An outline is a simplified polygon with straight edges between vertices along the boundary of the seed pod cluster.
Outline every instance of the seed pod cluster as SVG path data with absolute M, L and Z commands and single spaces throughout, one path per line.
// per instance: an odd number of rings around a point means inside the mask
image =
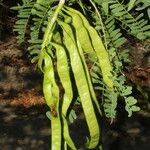
M 42 48 L 39 61 L 39 68 L 43 71 L 44 75 L 43 90 L 46 101 L 51 110 L 51 119 L 52 143 L 51 150 L 62 150 L 62 146 L 66 150 L 69 148 L 76 150 L 77 149 L 75 145 L 70 136 L 69 131 L 68 125 L 67 116 L 70 110 L 70 106 L 73 102 L 73 97 L 74 93 L 73 87 L 76 86 L 79 97 L 80 97 L 81 103 L 89 131 L 89 136 L 87 141 L 85 145 L 87 149 L 93 149 L 99 147 L 101 144 L 101 136 L 100 117 L 98 118 L 97 116 L 101 116 L 101 111 L 99 103 L 95 93 L 91 78 L 86 61 L 85 53 L 95 61 L 97 61 L 102 73 L 103 80 L 108 88 L 111 89 L 113 88 L 113 84 L 111 71 L 111 66 L 109 61 L 108 54 L 98 34 L 94 28 L 90 25 L 85 17 L 78 11 L 68 7 L 64 7 L 60 13 L 61 17 L 57 21 L 50 34 L 50 39 L 46 33 L 48 38 L 46 46 Z M 64 92 L 62 97 L 60 97 L 61 91 L 59 86 L 58 81 L 60 82 Z M 72 85 L 72 79 L 71 74 L 75 81 L 75 85 Z M 72 72 L 72 74 L 69 73 Z

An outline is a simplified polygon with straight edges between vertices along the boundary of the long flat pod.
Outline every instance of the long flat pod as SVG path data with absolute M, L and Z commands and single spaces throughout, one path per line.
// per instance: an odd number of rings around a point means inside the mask
M 78 50 L 75 43 L 73 31 L 69 25 L 63 22 L 58 21 L 59 25 L 62 27 L 64 36 L 64 42 L 66 47 L 69 52 L 70 57 L 71 61 L 71 65 L 75 79 L 79 95 L 80 96 L 82 105 L 87 123 L 89 130 L 90 135 L 90 139 L 87 146 L 89 148 L 94 148 L 98 145 L 100 136 L 99 126 L 96 118 L 96 114 L 95 114 L 90 93 L 84 70 L 81 60 L 80 56 L 79 55 Z
M 64 89 L 65 94 L 64 92 L 63 98 L 66 100 L 63 101 L 62 108 L 62 112 L 65 117 L 67 114 L 68 109 L 72 101 L 73 97 L 72 83 L 71 82 L 70 75 L 69 71 L 68 60 L 65 48 L 61 45 L 60 46 L 61 42 L 61 38 L 59 33 L 57 32 L 55 35 L 55 39 L 53 39 L 57 42 L 51 42 L 52 46 L 54 46 L 56 50 L 57 64 L 57 68 L 58 74 L 59 76 Z M 57 44 L 58 43 L 60 44 Z
M 112 89 L 113 88 L 113 84 L 112 73 L 111 74 L 112 70 L 112 69 L 109 58 L 108 53 L 105 48 L 101 39 L 97 32 L 93 27 L 89 26 L 88 29 L 93 45 L 94 48 L 98 58 L 100 68 L 101 68 L 103 80 L 104 82 L 107 86 L 108 87 Z
M 83 63 L 86 75 L 89 86 L 90 91 L 91 93 L 92 99 L 94 102 L 101 116 L 102 114 L 102 113 L 100 109 L 100 106 L 96 97 L 94 89 L 92 83 L 90 75 L 88 69 L 87 65 L 85 61 L 82 48 L 78 39 L 77 37 L 77 44 L 81 58 Z M 99 129 L 101 133 L 101 128 L 99 128 Z
M 61 139 L 62 141 L 61 130 L 62 125 L 60 120 L 60 116 L 54 117 L 52 115 L 51 120 L 51 150 L 63 150 L 61 149 L 62 145 L 61 147 L 62 142 Z M 57 111 L 59 108 L 59 104 L 57 107 Z
M 64 138 L 72 150 L 76 150 L 76 148 L 71 138 L 69 133 L 68 124 L 66 118 L 67 112 L 72 101 L 73 97 L 71 81 L 69 73 L 69 69 L 68 64 L 67 57 L 64 47 L 61 46 L 61 45 L 54 43 L 51 42 L 52 46 L 54 46 L 56 49 L 57 65 L 57 69 L 60 80 L 64 89 L 64 93 L 65 92 L 63 96 L 62 111 L 62 116 L 64 127 L 64 133 L 63 131 Z
M 47 104 L 50 108 L 52 113 L 51 118 L 51 149 L 54 150 L 61 150 L 61 144 L 62 140 L 61 133 L 61 129 L 62 127 L 59 112 L 59 90 L 55 81 L 53 66 L 51 58 L 46 52 L 47 51 L 43 51 L 44 55 L 44 65 L 45 63 L 44 70 L 44 74 L 43 87 L 43 91 L 45 99 Z
M 112 76 L 111 72 L 112 70 L 109 59 L 108 54 L 103 44 L 101 39 L 95 29 L 91 26 L 90 25 L 86 18 L 78 11 L 74 9 L 69 7 L 65 7 L 67 10 L 75 14 L 78 14 L 82 19 L 83 23 L 85 27 L 88 31 L 92 44 L 94 48 L 94 50 L 96 53 L 99 61 L 99 65 L 102 71 L 102 73 L 103 79 L 106 85 L 111 88 L 113 87 L 113 82 L 111 78 Z
M 80 55 L 83 63 L 86 75 L 89 87 L 91 93 L 92 99 L 96 105 L 99 112 L 101 114 L 100 106 L 96 97 L 96 96 L 92 83 L 90 75 L 88 69 L 87 64 L 86 64 L 83 52 L 80 42 L 77 37 L 77 44 Z
M 77 44 L 81 58 L 82 58 L 82 60 L 85 70 L 86 75 L 92 97 L 92 98 L 94 101 L 100 113 L 101 113 L 99 104 L 96 97 L 91 81 L 91 80 L 88 70 L 87 65 L 86 65 L 83 51 L 86 52 L 86 51 L 94 56 L 96 55 L 90 39 L 89 33 L 88 32 L 84 25 L 84 23 L 85 21 L 87 25 L 88 23 L 88 21 L 84 18 L 82 18 L 77 12 L 79 11 L 73 11 L 73 12 L 69 10 L 70 11 L 63 9 L 65 12 L 69 14 L 72 18 L 72 25 L 75 29 L 76 33 Z M 67 7 L 68 9 L 70 8 L 68 7 Z M 75 9 L 70 9 L 73 10 Z M 65 19 L 67 18 L 66 16 Z
M 88 21 L 83 14 L 76 10 L 70 7 L 65 6 L 66 9 L 70 12 L 75 13 L 73 14 L 78 14 L 82 20 L 83 24 L 84 24 L 85 28 L 88 28 L 90 25 Z
M 88 31 L 87 30 L 84 25 L 83 20 L 77 13 L 74 13 L 65 9 L 63 9 L 66 13 L 72 17 L 72 24 L 75 29 L 76 33 L 77 36 L 81 44 L 82 49 L 83 47 L 84 52 L 88 54 L 89 55 L 94 58 L 95 57 L 95 53 L 92 45 L 91 42 Z
M 63 101 L 62 110 L 63 115 L 66 116 L 68 109 L 72 101 L 73 97 L 72 88 L 69 72 L 69 68 L 67 60 L 67 58 L 65 50 L 62 46 L 55 43 L 50 43 L 56 48 L 57 64 L 57 70 L 62 84 L 65 91 L 64 95 L 64 99 L 66 100 Z

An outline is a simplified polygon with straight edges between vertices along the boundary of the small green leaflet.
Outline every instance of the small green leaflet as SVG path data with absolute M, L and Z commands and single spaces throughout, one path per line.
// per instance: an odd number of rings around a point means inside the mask
M 133 8 L 136 1 L 137 0 L 130 0 L 128 7 L 128 11 L 129 11 Z

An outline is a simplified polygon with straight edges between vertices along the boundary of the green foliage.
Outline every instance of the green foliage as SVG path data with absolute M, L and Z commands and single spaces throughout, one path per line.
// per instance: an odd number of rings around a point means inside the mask
M 48 17 L 50 17 L 52 12 L 51 7 L 51 6 L 54 1 L 54 0 L 49 1 L 41 0 L 36 0 L 38 1 L 34 4 L 32 9 L 31 12 L 34 17 L 33 19 L 32 17 L 32 25 L 30 26 L 31 28 L 30 40 L 29 41 L 30 45 L 28 49 L 29 50 L 31 55 L 38 56 L 39 52 L 40 48 L 41 50 L 42 38 L 40 36 L 41 32 L 44 32 L 44 27 L 47 25 Z M 38 57 L 37 58 L 38 60 Z
M 111 90 L 110 91 L 106 90 L 105 94 L 104 92 L 105 100 L 104 105 L 104 109 L 106 117 L 111 118 L 111 123 L 113 120 L 116 116 L 116 112 L 117 102 L 118 96 L 116 92 Z
M 126 104 L 125 108 L 128 113 L 128 116 L 131 117 L 132 116 L 132 112 L 135 112 L 140 110 L 139 107 L 138 107 L 134 105 L 138 102 L 137 101 L 134 97 L 130 96 L 126 98 L 125 99 Z
M 112 13 L 114 17 L 122 23 L 121 26 L 130 33 L 140 39 L 144 39 L 148 37 L 149 37 L 150 33 L 150 31 L 148 31 L 150 28 L 149 24 L 148 26 L 147 23 L 148 25 L 148 20 L 143 19 L 143 15 L 142 13 L 137 16 L 134 17 L 134 16 L 127 11 L 123 5 L 117 2 L 113 4 L 111 4 L 110 8 Z
M 128 11 L 130 10 L 134 7 L 136 6 L 137 7 L 136 10 L 140 10 L 145 9 L 147 8 L 147 12 L 149 12 L 149 9 L 150 3 L 148 0 L 142 1 L 139 0 L 139 1 L 130 0 L 128 4 L 124 3 L 126 2 L 121 2 L 118 0 L 101 0 L 99 1 L 95 0 L 95 2 L 101 7 L 98 7 L 100 12 L 104 12 L 101 15 L 101 17 L 105 19 L 107 17 L 109 21 L 109 16 L 111 21 L 112 17 L 114 19 L 111 23 L 114 25 L 116 25 L 116 23 L 119 23 L 120 28 L 125 30 L 130 34 L 131 34 L 141 40 L 145 39 L 149 37 L 150 37 L 150 27 L 148 24 L 148 20 L 146 20 L 144 19 L 144 15 L 141 11 L 141 13 L 134 13 L 135 9 L 132 11 Z M 143 5 L 142 6 L 139 4 L 143 3 Z M 113 30 L 113 27 L 112 28 Z M 118 32 L 119 34 L 119 31 Z
M 26 40 L 26 34 L 27 30 L 30 30 L 30 38 L 28 41 L 30 45 L 29 45 L 28 49 L 32 58 L 33 58 L 32 61 L 33 62 L 37 61 L 39 57 L 38 56 L 39 52 L 41 48 L 42 41 L 42 37 L 46 26 L 47 26 L 48 18 L 49 20 L 52 16 L 53 12 L 53 8 L 52 4 L 56 1 L 54 0 L 47 1 L 43 0 L 36 0 L 38 1 L 32 0 L 24 0 L 22 5 L 18 4 L 20 5 L 11 8 L 11 9 L 16 10 L 18 10 L 18 16 L 17 16 L 19 20 L 17 21 L 15 26 L 14 27 L 14 31 L 18 32 L 18 34 L 17 38 L 18 44 L 20 44 Z
M 116 27 L 115 22 L 115 18 L 113 16 L 109 16 L 111 17 L 108 17 L 104 23 L 105 25 L 106 38 L 107 44 L 108 45 L 111 47 L 113 47 L 117 48 L 124 44 L 127 40 L 125 39 L 127 38 L 122 37 L 122 33 L 121 33 L 119 28 Z
M 18 33 L 17 40 L 19 44 L 25 41 L 26 31 L 28 27 L 29 20 L 31 13 L 32 8 L 34 4 L 35 3 L 30 0 L 23 0 L 22 2 L 24 3 L 21 5 L 16 6 L 11 8 L 11 9 L 16 10 L 18 10 L 18 16 L 17 14 L 18 20 L 17 19 L 16 23 L 14 27 L 14 31 L 16 31 Z
M 147 14 L 150 20 L 150 1 L 148 0 L 130 0 L 128 8 L 128 11 L 132 10 L 134 8 L 136 9 L 134 10 L 141 11 L 146 9 L 147 10 Z

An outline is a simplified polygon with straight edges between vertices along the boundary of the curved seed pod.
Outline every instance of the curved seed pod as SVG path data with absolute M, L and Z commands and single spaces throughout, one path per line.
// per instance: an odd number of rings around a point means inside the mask
M 83 14 L 76 10 L 70 7 L 65 6 L 66 9 L 71 12 L 75 14 L 78 14 L 80 16 L 85 27 L 88 28 L 90 25 L 88 21 Z
M 77 150 L 77 149 L 74 144 L 74 143 L 71 138 L 70 136 L 68 124 L 66 118 L 67 117 L 64 117 L 63 113 L 62 116 L 64 128 L 64 133 L 63 131 L 64 138 L 66 142 L 67 146 L 68 144 L 71 149 L 72 150 Z
M 98 145 L 100 138 L 100 134 L 99 125 L 97 121 L 96 114 L 95 114 L 93 105 L 91 97 L 90 92 L 86 78 L 83 65 L 78 51 L 74 37 L 73 31 L 69 25 L 63 22 L 58 21 L 59 25 L 62 27 L 64 36 L 64 42 L 66 47 L 69 52 L 70 57 L 71 61 L 71 65 L 75 79 L 79 95 L 80 96 L 83 109 L 87 123 L 89 130 L 90 135 L 90 139 L 87 144 L 88 148 L 94 148 Z
M 77 44 L 80 55 L 83 63 L 86 75 L 87 80 L 89 85 L 89 88 L 91 93 L 92 99 L 96 105 L 98 110 L 100 114 L 102 114 L 100 108 L 100 106 L 96 97 L 96 96 L 92 83 L 90 75 L 88 69 L 87 65 L 85 61 L 82 48 L 80 43 L 77 37 Z
M 65 92 L 64 95 L 64 100 L 62 106 L 62 112 L 65 117 L 67 114 L 68 109 L 71 103 L 73 98 L 72 87 L 69 73 L 69 69 L 68 65 L 67 58 L 65 50 L 61 45 L 51 42 L 51 45 L 55 47 L 56 48 L 57 64 L 57 68 L 58 74 L 60 78 L 60 80 L 63 86 Z
M 66 11 L 68 10 L 63 9 L 66 13 L 72 17 L 72 24 L 75 29 L 76 33 L 76 34 L 78 38 L 85 53 L 89 54 L 90 56 L 96 60 L 96 56 L 92 45 L 91 42 L 91 38 L 90 40 L 89 34 L 83 23 L 83 19 L 76 13 L 72 13 L 71 11 Z M 67 20 L 68 20 L 66 16 L 64 16 L 66 21 Z
M 51 42 L 52 46 L 54 46 L 56 48 L 57 64 L 57 69 L 59 77 L 65 92 L 63 97 L 62 110 L 62 117 L 64 125 L 64 137 L 67 143 L 70 147 L 72 150 L 76 150 L 76 148 L 69 134 L 68 124 L 66 120 L 66 118 L 67 112 L 72 101 L 73 97 L 72 88 L 69 72 L 68 63 L 66 53 L 64 47 L 61 46 L 61 45 Z M 58 34 L 57 40 L 58 40 L 60 35 Z
M 59 89 L 55 81 L 54 71 L 52 62 L 51 57 L 46 53 L 48 52 L 43 51 L 44 55 L 44 72 L 43 87 L 43 91 L 47 105 L 51 108 L 51 106 L 53 106 L 59 99 Z
M 86 50 L 88 47 L 90 51 L 90 54 L 93 54 L 94 50 L 92 45 L 91 42 L 88 31 L 87 30 L 84 26 L 84 22 L 88 21 L 85 19 L 83 19 L 86 21 L 83 21 L 83 20 L 76 12 L 79 12 L 77 11 L 76 10 L 75 13 L 71 11 L 66 11 L 68 10 L 63 9 L 65 12 L 69 14 L 72 18 L 72 24 L 76 31 L 77 47 L 78 45 L 79 52 L 81 56 L 85 70 L 87 78 L 87 79 L 89 86 L 92 97 L 92 98 L 94 101 L 100 113 L 101 113 L 100 107 L 98 102 L 92 85 L 90 76 L 88 70 L 84 57 L 83 50 Z M 67 16 L 63 16 L 65 17 L 66 20 L 67 18 Z M 88 22 L 87 23 L 88 25 Z
M 88 31 L 90 37 L 94 50 L 96 53 L 99 61 L 99 65 L 102 71 L 102 73 L 103 79 L 105 83 L 108 87 L 113 88 L 113 82 L 111 78 L 112 76 L 111 72 L 112 70 L 111 65 L 110 63 L 108 54 L 103 44 L 101 39 L 98 34 L 96 30 L 91 26 L 90 25 L 86 18 L 78 11 L 72 8 L 68 7 L 66 7 L 68 11 L 67 12 L 71 14 L 70 12 L 72 12 L 72 13 L 71 17 L 72 16 L 73 18 L 74 14 L 79 15 L 82 19 L 82 21 L 85 27 Z M 78 23 L 79 25 L 79 22 Z
M 88 29 L 91 39 L 92 43 L 98 58 L 100 68 L 101 68 L 103 79 L 104 83 L 108 86 L 107 87 L 112 89 L 113 87 L 113 82 L 112 75 L 111 71 L 112 73 L 112 68 L 110 62 L 108 54 L 104 46 L 102 41 L 97 32 L 94 28 L 90 26 Z
M 62 140 L 61 133 L 61 129 L 62 127 L 60 118 L 59 113 L 59 90 L 55 81 L 53 66 L 51 58 L 45 51 L 43 51 L 44 55 L 44 61 L 45 65 L 44 68 L 44 73 L 43 90 L 45 99 L 48 106 L 50 107 L 52 116 L 51 119 L 51 139 L 52 143 L 51 148 L 53 150 L 61 150 L 61 144 Z

